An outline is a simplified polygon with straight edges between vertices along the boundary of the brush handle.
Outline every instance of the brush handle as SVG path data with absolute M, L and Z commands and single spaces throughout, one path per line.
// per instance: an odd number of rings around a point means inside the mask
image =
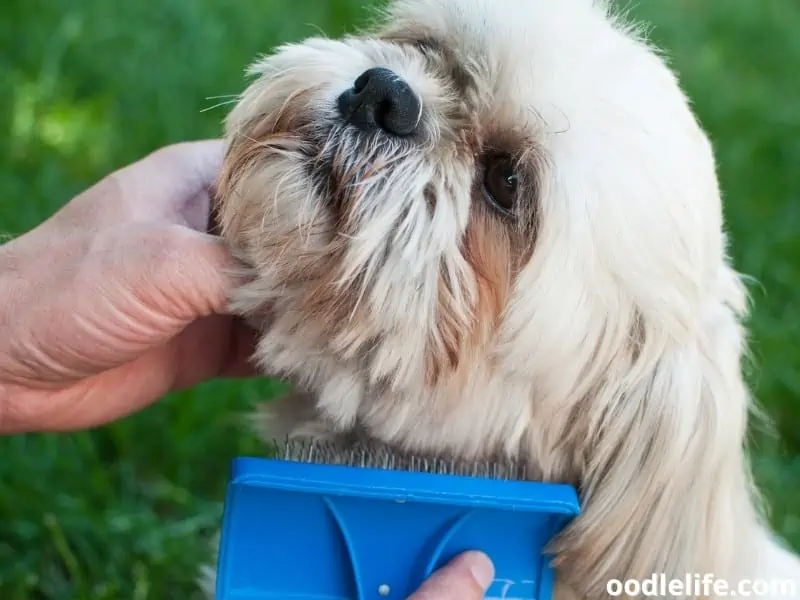
M 486 598 L 514 600 L 550 600 L 554 576 L 543 548 L 578 510 L 574 489 L 553 484 L 507 481 L 258 459 L 253 463 L 239 463 L 229 487 L 222 530 L 216 600 L 250 599 L 291 600 L 405 600 L 437 569 L 466 550 L 481 550 L 491 557 L 497 574 Z
M 381 505 L 356 499 L 326 497 L 324 501 L 346 550 L 349 567 L 345 573 L 340 573 L 342 590 L 348 590 L 346 597 L 360 600 L 405 599 L 412 593 L 436 570 L 461 553 L 470 550 L 482 550 L 490 556 L 495 564 L 496 578 L 488 593 L 488 598 L 536 599 L 552 584 L 552 575 L 538 549 L 537 540 L 550 539 L 556 527 L 554 520 L 521 520 L 519 515 L 444 505 L 430 506 L 407 504 Z

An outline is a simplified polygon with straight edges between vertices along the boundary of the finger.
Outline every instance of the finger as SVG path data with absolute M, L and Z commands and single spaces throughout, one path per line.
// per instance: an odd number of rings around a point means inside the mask
M 258 340 L 258 332 L 253 329 L 240 320 L 234 318 L 232 322 L 231 344 L 227 360 L 219 373 L 219 377 L 230 378 L 247 378 L 259 375 L 259 371 L 255 365 L 253 358 Z
M 184 182 L 184 187 L 178 190 L 174 199 L 175 216 L 183 223 L 197 231 L 210 231 L 212 223 L 212 200 L 215 196 L 216 181 L 224 156 L 224 143 L 218 139 L 194 142 L 186 142 L 167 147 L 150 157 L 155 162 L 159 162 L 158 167 L 163 169 L 162 162 L 171 163 L 176 175 L 175 182 Z
M 184 225 L 199 231 L 207 230 L 210 210 L 210 201 L 225 152 L 225 143 L 220 140 L 205 140 L 193 142 L 184 142 L 164 147 L 108 175 L 71 200 L 45 223 L 62 234 L 101 230 L 123 222 L 160 222 Z
M 490 560 L 485 554 L 478 552 L 468 552 L 459 556 L 431 576 L 408 600 L 482 600 L 494 577 L 494 567 Z
M 214 315 L 194 322 L 172 341 L 172 353 L 171 362 L 163 368 L 171 370 L 169 387 L 163 392 L 183 390 L 219 376 L 231 362 L 231 353 L 240 349 L 234 347 L 240 343 L 241 333 L 237 333 L 233 326 L 233 318 L 228 316 Z
M 167 393 L 187 388 L 220 375 L 230 363 L 230 351 L 236 344 L 243 344 L 243 332 L 234 333 L 232 317 L 216 315 L 191 324 L 182 332 L 167 343 L 153 349 L 133 361 L 76 382 L 70 386 L 57 390 L 39 391 L 21 386 L 8 388 L 7 394 L 0 394 L 0 433 L 72 431 L 96 427 L 125 417 L 139 411 L 164 397 Z
M 153 403 L 167 392 L 173 380 L 173 374 L 168 366 L 171 353 L 166 346 L 140 357 L 134 361 L 87 378 L 81 379 L 69 386 L 54 390 L 41 390 L 22 385 L 9 385 L 6 396 L 0 399 L 0 434 L 43 432 L 60 432 L 82 430 L 100 426 L 132 414 Z
M 162 242 L 158 261 L 151 279 L 154 308 L 181 321 L 188 323 L 200 317 L 228 313 L 228 301 L 231 290 L 245 280 L 244 268 L 231 254 L 221 239 L 211 235 L 176 226 L 168 240 Z
M 256 341 L 256 333 L 234 317 L 215 315 L 201 320 L 191 325 L 179 336 L 173 340 L 174 352 L 172 362 L 173 372 L 172 381 L 168 391 L 175 391 L 189 388 L 208 380 L 220 377 L 233 378 L 242 378 L 256 375 L 256 371 L 249 359 L 254 352 Z
M 225 145 L 221 140 L 205 140 L 194 142 L 184 142 L 160 148 L 136 162 L 114 173 L 113 179 L 117 180 L 120 192 L 118 200 L 128 220 L 162 221 L 186 226 L 197 231 L 206 231 L 208 227 L 211 198 L 214 193 L 216 179 L 223 161 Z
M 209 139 L 199 141 L 181 142 L 160 148 L 136 162 L 126 168 L 132 172 L 142 170 L 153 171 L 154 174 L 162 173 L 183 175 L 186 179 L 195 183 L 200 187 L 206 187 L 214 184 L 217 175 L 221 166 L 225 151 L 225 143 L 221 140 Z

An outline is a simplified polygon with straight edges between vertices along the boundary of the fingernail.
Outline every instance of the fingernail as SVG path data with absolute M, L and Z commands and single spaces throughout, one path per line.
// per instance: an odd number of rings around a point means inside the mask
M 494 578 L 494 566 L 488 556 L 481 552 L 467 552 L 463 557 L 464 564 L 470 571 L 477 582 L 485 592 L 488 589 Z

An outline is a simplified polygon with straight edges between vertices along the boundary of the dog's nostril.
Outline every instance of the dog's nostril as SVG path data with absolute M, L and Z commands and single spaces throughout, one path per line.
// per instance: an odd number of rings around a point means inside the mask
M 374 68 L 366 71 L 356 79 L 352 88 L 346 91 L 339 97 L 338 107 L 343 118 L 353 125 L 363 130 L 380 128 L 396 136 L 408 136 L 416 131 L 420 118 L 421 105 L 419 99 L 407 83 L 394 72 L 385 68 Z
M 375 74 L 376 69 L 372 69 L 365 72 L 356 79 L 353 86 L 352 90 L 357 94 L 361 94 L 363 92 L 370 80 L 371 76 Z

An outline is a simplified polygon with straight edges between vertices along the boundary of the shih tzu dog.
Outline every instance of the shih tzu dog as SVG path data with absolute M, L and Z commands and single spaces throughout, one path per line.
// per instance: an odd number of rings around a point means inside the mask
M 800 563 L 768 530 L 743 446 L 751 401 L 739 365 L 745 350 L 746 291 L 729 263 L 713 151 L 673 73 L 636 28 L 600 0 L 400 0 L 391 3 L 372 31 L 338 40 L 315 38 L 282 47 L 251 67 L 255 78 L 226 120 L 228 150 L 219 183 L 219 221 L 223 236 L 252 271 L 232 299 L 232 306 L 261 330 L 256 359 L 264 373 L 292 381 L 296 392 L 264 410 L 265 435 L 358 436 L 405 451 L 470 459 L 515 457 L 527 461 L 532 479 L 576 484 L 584 512 L 554 541 L 558 599 L 608 597 L 607 581 L 710 574 L 734 587 L 741 580 L 800 580 Z

